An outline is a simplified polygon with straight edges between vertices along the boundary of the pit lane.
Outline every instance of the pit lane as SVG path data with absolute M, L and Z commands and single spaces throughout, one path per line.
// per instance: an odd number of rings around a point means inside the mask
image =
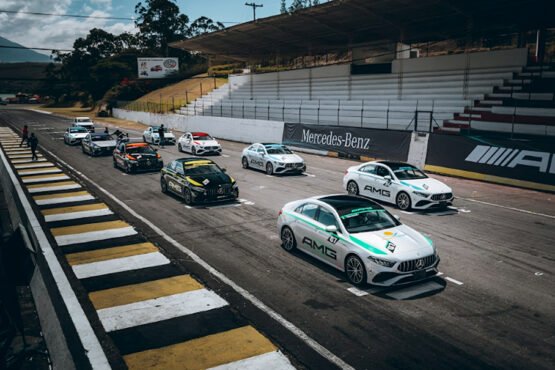
M 112 168 L 111 157 L 93 158 L 80 154 L 80 147 L 67 147 L 59 139 L 69 120 L 28 111 L 2 110 L 0 124 L 10 124 L 20 129 L 26 123 L 38 135 L 41 145 L 96 182 L 143 216 L 300 328 L 346 362 L 357 368 L 489 368 L 551 368 L 555 365 L 552 350 L 555 300 L 553 296 L 553 263 L 555 256 L 552 246 L 555 219 L 546 216 L 554 215 L 554 195 L 457 179 L 441 177 L 461 197 L 514 208 L 504 208 L 458 198 L 455 203 L 456 212 L 440 215 L 418 212 L 404 214 L 395 209 L 389 210 L 401 215 L 403 222 L 432 236 L 442 259 L 440 269 L 444 274 L 436 282 L 442 287 L 431 294 L 424 292 L 394 300 L 373 288 L 363 289 L 364 295 L 352 294 L 342 275 L 303 255 L 285 253 L 280 247 L 275 228 L 277 213 L 284 203 L 296 199 L 325 193 L 342 193 L 341 182 L 344 170 L 356 162 L 304 154 L 311 176 L 268 177 L 263 172 L 241 169 L 240 154 L 245 144 L 222 142 L 225 156 L 211 157 L 228 171 L 238 182 L 244 202 L 232 207 L 209 206 L 189 209 L 180 201 L 159 191 L 159 174 L 140 174 L 128 176 Z M 159 150 L 166 162 L 188 154 L 178 153 L 175 146 Z M 140 132 L 130 132 L 130 136 L 140 137 Z M 144 233 L 157 237 L 146 227 Z

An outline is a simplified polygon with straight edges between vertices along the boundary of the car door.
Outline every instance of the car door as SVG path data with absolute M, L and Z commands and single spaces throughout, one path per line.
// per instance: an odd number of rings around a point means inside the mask
M 185 142 L 184 147 L 186 148 L 185 150 L 190 153 L 192 152 L 192 145 L 193 139 L 191 134 L 189 133 L 188 132 L 185 136 Z
M 373 192 L 376 198 L 385 201 L 391 202 L 394 195 L 392 191 L 392 182 L 393 176 L 390 170 L 386 167 L 382 165 L 376 165 L 376 177 L 375 186 Z M 387 180 L 386 176 L 391 177 Z
M 70 130 L 68 127 L 64 133 L 64 140 L 65 142 L 69 142 L 69 134 Z
M 255 155 L 256 160 L 257 168 L 261 169 L 265 169 L 266 155 L 266 151 L 263 145 L 258 145 Z
M 118 147 L 116 151 L 114 153 L 114 158 L 116 162 L 117 165 L 123 168 L 125 166 L 125 162 L 124 157 L 125 159 L 126 151 L 125 144 L 123 143 L 121 143 Z
M 319 237 L 317 233 L 316 219 L 319 208 L 320 207 L 316 204 L 308 202 L 296 208 L 295 213 L 297 213 L 298 217 L 291 225 L 296 239 L 298 248 L 308 254 L 314 255 L 313 246 L 316 241 Z
M 376 197 L 374 191 L 376 184 L 377 178 L 376 169 L 377 169 L 375 164 L 368 164 L 359 168 L 356 172 L 359 188 L 360 195 L 371 197 Z
M 319 259 L 338 268 L 342 268 L 343 262 L 348 250 L 348 245 L 339 237 L 343 230 L 340 222 L 333 211 L 327 207 L 320 206 L 316 220 L 319 224 L 320 227 L 316 230 L 318 244 L 314 250 L 316 253 Z M 332 233 L 324 230 L 328 226 L 335 226 L 338 232 Z
M 90 153 L 90 148 L 91 142 L 90 144 L 91 137 L 90 133 L 89 135 L 82 139 L 82 144 L 83 148 L 86 153 Z
M 150 142 L 151 140 L 151 135 L 152 129 L 150 126 L 145 132 L 145 140 L 146 142 Z

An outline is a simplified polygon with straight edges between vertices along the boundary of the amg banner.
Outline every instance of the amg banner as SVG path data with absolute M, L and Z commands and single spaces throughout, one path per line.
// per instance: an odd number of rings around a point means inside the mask
M 459 136 L 432 134 L 429 139 L 426 164 L 431 165 L 474 172 L 489 175 L 551 185 L 555 185 L 555 139 L 547 137 L 543 137 L 513 140 L 505 137 L 477 136 Z
M 329 126 L 298 124 L 285 123 L 283 138 L 283 143 L 287 145 L 309 148 L 319 150 L 325 150 L 337 152 L 345 154 L 364 156 L 375 158 L 404 161 L 407 160 L 410 143 L 411 133 L 407 132 L 336 126 Z

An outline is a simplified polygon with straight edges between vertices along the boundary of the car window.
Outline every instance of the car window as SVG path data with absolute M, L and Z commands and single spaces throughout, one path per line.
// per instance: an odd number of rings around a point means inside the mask
M 384 167 L 382 166 L 377 166 L 376 173 L 379 176 L 384 177 L 388 175 L 391 176 L 390 171 Z
M 377 170 L 375 165 L 367 165 L 362 167 L 358 170 L 361 172 L 375 175 L 377 174 Z
M 319 206 L 314 204 L 308 203 L 302 206 L 301 206 L 298 212 L 307 217 L 312 219 L 316 219 L 316 216 Z
M 176 162 L 175 163 L 175 171 L 179 174 L 184 174 L 183 167 L 182 163 Z
M 169 163 L 167 167 L 168 169 L 174 171 L 175 169 L 176 163 L 177 162 L 173 161 Z
M 265 152 L 264 148 L 260 146 L 257 148 L 257 152 L 261 154 L 264 154 Z
M 317 221 L 326 226 L 331 226 L 331 225 L 335 226 L 339 231 L 339 226 L 336 220 L 336 218 L 334 214 L 326 209 L 322 207 L 320 207 L 320 212 L 319 210 Z

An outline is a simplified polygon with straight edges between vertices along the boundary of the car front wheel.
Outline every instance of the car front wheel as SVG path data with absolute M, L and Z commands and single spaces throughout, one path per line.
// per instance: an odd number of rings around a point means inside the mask
M 249 168 L 248 159 L 245 157 L 243 157 L 242 160 L 242 166 L 244 169 L 248 169 Z
M 197 155 L 196 148 L 197 147 L 193 146 L 191 151 L 192 155 L 196 155 L 195 156 Z
M 348 194 L 353 195 L 359 195 L 359 190 L 358 186 L 356 182 L 351 180 L 351 181 L 348 182 L 347 186 L 347 190 Z
M 193 202 L 193 200 L 191 192 L 188 188 L 185 188 L 183 191 L 183 197 L 184 201 L 187 205 L 191 205 Z
M 162 193 L 167 193 L 168 190 L 166 181 L 162 178 L 161 179 L 160 183 L 161 185 L 161 189 Z
M 296 247 L 296 240 L 294 235 L 292 231 L 289 227 L 286 226 L 282 228 L 281 235 L 282 246 L 285 250 L 289 252 L 293 251 Z
M 274 171 L 273 169 L 273 165 L 271 163 L 267 163 L 266 166 L 266 172 L 268 175 L 272 175 Z
M 147 143 L 146 137 L 144 135 L 142 136 L 143 142 Z
M 399 192 L 396 197 L 396 204 L 399 209 L 405 211 L 410 209 L 411 207 L 411 200 L 409 195 L 405 192 Z
M 178 150 L 179 152 L 183 152 L 183 150 L 181 145 L 179 142 L 178 146 Z
M 365 267 L 363 263 L 357 255 L 350 254 L 345 261 L 345 272 L 347 280 L 354 285 L 363 285 L 366 281 L 366 274 Z

